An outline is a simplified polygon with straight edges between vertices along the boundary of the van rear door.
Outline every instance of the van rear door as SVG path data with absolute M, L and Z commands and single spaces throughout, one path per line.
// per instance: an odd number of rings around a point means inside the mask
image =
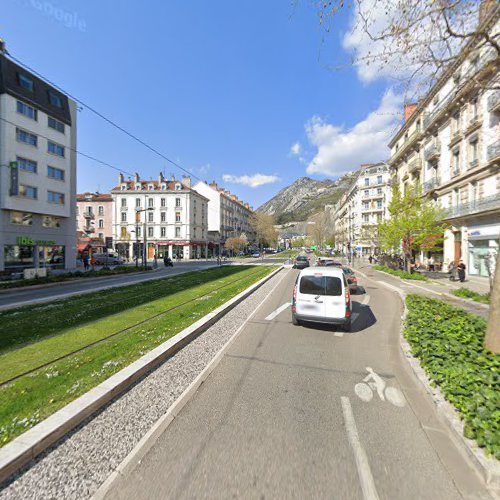
M 325 281 L 322 273 L 316 273 L 314 274 L 308 274 L 301 276 L 298 285 L 296 300 L 296 313 L 300 315 L 318 317 L 325 317 Z
M 346 301 L 344 291 L 343 280 L 341 277 L 333 276 L 325 276 L 325 296 L 324 300 L 325 308 L 325 316 L 329 318 L 345 318 L 346 310 Z

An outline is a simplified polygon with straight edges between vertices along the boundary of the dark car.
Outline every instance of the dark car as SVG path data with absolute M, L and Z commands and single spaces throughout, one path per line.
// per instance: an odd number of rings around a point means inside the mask
M 302 269 L 306 268 L 310 266 L 307 256 L 301 255 L 297 256 L 294 262 L 294 266 L 292 266 L 296 269 Z
M 358 284 L 357 279 L 354 272 L 351 268 L 347 267 L 343 267 L 342 269 L 347 279 L 349 286 L 350 291 L 354 293 L 356 293 L 358 289 Z

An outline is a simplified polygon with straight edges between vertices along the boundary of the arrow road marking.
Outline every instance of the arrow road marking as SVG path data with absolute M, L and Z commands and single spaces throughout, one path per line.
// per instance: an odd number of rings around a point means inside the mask
M 291 305 L 288 301 L 287 303 L 286 303 L 282 305 L 266 317 L 265 320 L 272 320 Z

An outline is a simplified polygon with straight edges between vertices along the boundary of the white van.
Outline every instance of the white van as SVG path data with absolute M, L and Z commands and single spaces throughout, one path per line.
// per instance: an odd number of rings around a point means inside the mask
M 345 331 L 350 331 L 351 325 L 352 308 L 348 282 L 341 268 L 333 267 L 310 267 L 301 271 L 298 277 L 293 291 L 292 314 L 292 321 L 294 325 L 299 325 L 303 321 L 341 325 Z
M 91 255 L 95 260 L 96 265 L 120 265 L 124 263 L 123 259 L 114 251 L 110 251 L 106 253 L 95 253 Z

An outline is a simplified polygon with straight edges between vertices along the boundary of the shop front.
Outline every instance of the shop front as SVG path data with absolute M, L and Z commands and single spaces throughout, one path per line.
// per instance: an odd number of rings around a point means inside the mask
M 490 224 L 492 225 L 470 226 L 468 229 L 468 270 L 469 274 L 475 276 L 488 277 L 488 273 L 486 261 L 486 257 L 490 254 L 496 257 L 499 250 L 500 224 Z
M 65 269 L 65 245 L 58 245 L 54 240 L 36 240 L 27 236 L 18 236 L 16 239 L 16 244 L 8 244 L 4 245 L 4 269 L 8 272 L 15 272 L 30 268 Z

